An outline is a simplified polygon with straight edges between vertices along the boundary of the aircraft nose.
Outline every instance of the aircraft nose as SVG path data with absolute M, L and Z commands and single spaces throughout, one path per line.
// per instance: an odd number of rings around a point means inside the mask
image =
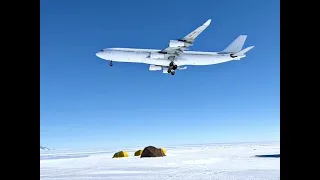
M 100 51 L 96 53 L 96 56 L 100 58 L 101 58 L 102 53 L 100 52 L 102 51 Z

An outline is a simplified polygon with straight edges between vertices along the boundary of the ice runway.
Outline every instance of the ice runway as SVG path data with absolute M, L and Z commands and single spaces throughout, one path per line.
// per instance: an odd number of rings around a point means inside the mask
M 48 151 L 40 152 L 40 179 L 45 180 L 49 179 L 68 180 L 97 180 L 99 179 L 110 180 L 203 180 L 273 180 L 280 179 L 280 158 L 276 156 L 270 156 L 268 155 L 280 154 L 280 142 L 273 142 L 269 143 L 250 143 L 193 145 L 172 147 L 164 147 L 167 151 L 167 157 L 147 158 L 133 157 L 134 152 L 139 149 L 126 150 L 131 156 L 127 158 L 111 159 L 116 150 L 112 151 L 72 152 L 60 152 Z

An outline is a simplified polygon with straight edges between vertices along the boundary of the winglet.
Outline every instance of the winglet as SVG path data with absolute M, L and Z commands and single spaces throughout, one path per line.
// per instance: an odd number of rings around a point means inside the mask
M 205 26 L 209 26 L 211 22 L 211 19 L 207 20 L 203 25 Z

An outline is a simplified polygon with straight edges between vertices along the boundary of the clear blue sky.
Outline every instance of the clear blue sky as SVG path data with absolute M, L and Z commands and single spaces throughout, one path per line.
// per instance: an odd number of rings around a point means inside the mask
M 41 145 L 56 148 L 97 148 L 176 144 L 258 141 L 271 141 L 280 139 L 280 39 L 279 1 L 275 0 L 264 1 L 248 0 L 241 1 L 235 0 L 211 1 L 205 0 L 193 1 L 173 0 L 151 1 L 140 0 L 130 1 L 119 0 L 115 1 L 97 0 L 93 1 L 83 0 L 41 0 L 41 33 L 40 108 L 40 129 Z M 94 55 L 103 48 L 116 47 L 152 48 L 159 49 L 167 47 L 169 40 L 183 37 L 210 18 L 212 19 L 211 25 L 199 36 L 191 50 L 204 51 L 221 51 L 240 34 L 248 34 L 245 47 L 252 45 L 256 46 L 247 55 L 246 59 L 210 66 L 189 67 L 186 71 L 179 71 L 173 76 L 157 71 L 151 73 L 146 64 L 137 64 L 115 63 L 111 69 L 107 63 Z

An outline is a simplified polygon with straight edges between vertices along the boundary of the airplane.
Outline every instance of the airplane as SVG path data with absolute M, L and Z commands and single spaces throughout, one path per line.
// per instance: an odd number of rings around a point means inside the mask
M 188 65 L 198 66 L 203 65 L 212 65 L 226 62 L 235 60 L 239 60 L 245 57 L 247 52 L 251 50 L 255 46 L 250 46 L 244 49 L 242 49 L 248 35 L 241 35 L 236 38 L 232 43 L 223 50 L 219 52 L 188 51 L 190 46 L 194 46 L 193 45 L 196 39 L 211 23 L 211 19 L 210 19 L 193 31 L 184 37 L 179 39 L 169 41 L 169 46 L 162 50 L 152 49 L 121 48 L 106 48 L 96 53 L 96 56 L 102 59 L 110 61 L 110 66 L 113 66 L 113 62 L 121 62 L 138 63 L 142 63 L 150 65 L 149 68 L 150 71 L 163 71 L 163 73 L 171 73 L 171 75 L 175 75 L 175 71 L 180 70 L 186 69 Z

